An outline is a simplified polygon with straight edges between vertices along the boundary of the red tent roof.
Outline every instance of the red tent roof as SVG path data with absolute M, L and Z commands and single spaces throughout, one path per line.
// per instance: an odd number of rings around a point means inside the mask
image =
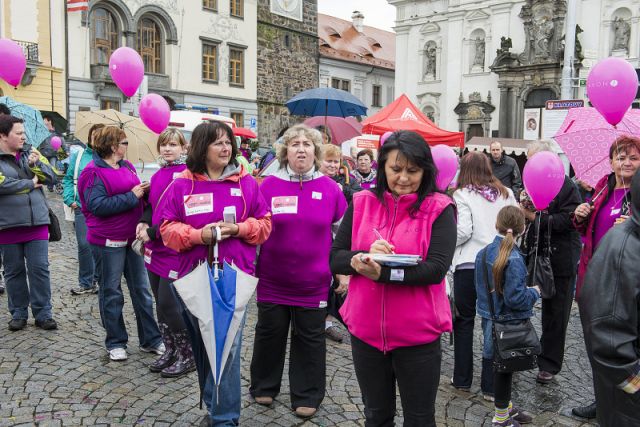
M 462 148 L 464 147 L 464 133 L 447 131 L 439 128 L 424 115 L 409 99 L 404 93 L 400 97 L 373 116 L 366 119 L 362 122 L 363 126 L 362 130 L 363 134 L 368 134 L 381 135 L 388 131 L 409 130 L 419 133 L 427 142 L 431 146 L 439 144 Z

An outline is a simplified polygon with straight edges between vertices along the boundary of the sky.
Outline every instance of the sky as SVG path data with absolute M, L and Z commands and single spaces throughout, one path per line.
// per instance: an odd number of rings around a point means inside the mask
M 387 0 L 318 0 L 318 11 L 321 13 L 341 18 L 346 20 L 351 21 L 351 16 L 353 11 L 357 10 L 363 13 L 365 17 L 364 21 L 364 25 L 375 27 L 385 30 L 391 31 L 394 24 L 396 12 L 396 8 L 388 4 Z

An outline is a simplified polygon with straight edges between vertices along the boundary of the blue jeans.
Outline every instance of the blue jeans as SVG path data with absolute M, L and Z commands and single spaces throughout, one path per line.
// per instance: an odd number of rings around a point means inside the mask
M 86 220 L 80 208 L 74 209 L 75 215 L 74 226 L 76 237 L 79 269 L 78 274 L 79 285 L 86 289 L 92 287 L 94 282 L 99 283 L 99 276 L 102 266 L 100 265 L 96 265 L 90 245 L 86 239 L 87 229 Z
M 488 319 L 482 318 L 483 343 L 483 348 L 482 357 L 485 359 L 493 359 L 494 351 L 494 345 L 492 335 L 492 320 Z
M 26 243 L 2 245 L 4 268 L 4 273 L 8 298 L 8 307 L 13 319 L 28 319 L 28 306 L 31 305 L 32 314 L 36 320 L 41 321 L 52 318 L 51 293 L 48 254 L 48 240 L 34 240 Z
M 246 313 L 234 341 L 218 387 L 218 399 L 216 399 L 216 389 L 211 371 L 207 377 L 203 393 L 203 399 L 210 415 L 210 420 L 213 426 L 235 426 L 239 425 L 239 421 L 241 406 L 241 379 L 240 370 L 242 334 L 246 318 Z
M 153 303 L 148 280 L 142 257 L 133 252 L 131 247 L 115 248 L 91 244 L 91 248 L 97 263 L 102 263 L 101 280 L 99 288 L 99 304 L 102 323 L 107 335 L 105 341 L 107 351 L 116 348 L 126 348 L 128 337 L 122 313 L 124 302 L 124 297 L 121 286 L 121 278 L 124 273 L 136 318 L 139 342 L 142 347 L 157 347 L 162 341 L 158 326 L 153 314 Z

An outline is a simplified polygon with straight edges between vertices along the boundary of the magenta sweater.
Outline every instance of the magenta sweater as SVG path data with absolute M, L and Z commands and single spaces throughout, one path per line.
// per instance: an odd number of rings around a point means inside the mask
M 176 276 L 178 274 L 171 274 L 172 269 L 177 263 L 178 253 L 173 250 L 166 247 L 163 243 L 158 231 L 156 239 L 145 244 L 144 262 L 148 270 L 163 278 L 171 278 L 170 275 Z M 160 169 L 151 177 L 150 181 L 149 202 L 152 208 L 152 225 L 159 229 L 161 222 L 161 213 L 158 207 L 161 197 L 164 198 L 170 184 L 180 173 L 186 169 L 186 164 L 171 166 L 167 166 Z
M 326 307 L 327 296 L 332 277 L 329 265 L 329 258 L 332 240 L 332 224 L 341 219 L 346 209 L 346 200 L 338 185 L 330 178 L 324 176 L 305 182 L 292 182 L 271 175 L 262 182 L 261 190 L 267 203 L 271 208 L 273 229 L 269 239 L 262 245 L 257 266 L 257 273 L 259 280 L 257 291 L 257 302 L 263 302 L 314 308 Z

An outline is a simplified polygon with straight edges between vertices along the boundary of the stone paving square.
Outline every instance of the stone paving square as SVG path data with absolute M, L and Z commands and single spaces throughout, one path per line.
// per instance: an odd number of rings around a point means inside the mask
M 130 338 L 127 362 L 110 362 L 103 346 L 104 333 L 101 325 L 96 295 L 73 296 L 69 290 L 77 284 L 77 255 L 72 224 L 62 221 L 64 240 L 50 245 L 50 258 L 54 315 L 60 328 L 55 332 L 36 329 L 31 318 L 25 331 L 9 332 L 5 324 L 10 320 L 6 307 L 7 294 L 0 296 L 3 312 L 0 328 L 0 426 L 188 426 L 197 425 L 206 413 L 198 407 L 199 392 L 195 373 L 177 380 L 163 378 L 148 371 L 147 366 L 154 356 L 141 352 L 138 347 L 134 317 L 127 291 L 125 298 L 125 318 Z M 353 367 L 348 338 L 341 344 L 327 342 L 327 394 L 316 416 L 307 422 L 294 416 L 290 408 L 286 365 L 281 393 L 270 408 L 255 404 L 248 393 L 249 371 L 257 307 L 253 301 L 250 308 L 243 338 L 242 365 L 242 403 L 241 426 L 364 426 L 363 406 Z M 569 416 L 571 407 L 589 403 L 593 396 L 590 367 L 586 356 L 577 309 L 574 305 L 568 333 L 565 366 L 554 382 L 545 386 L 535 384 L 535 371 L 515 374 L 513 399 L 515 403 L 535 416 L 532 426 L 589 426 L 593 425 Z M 477 356 L 474 384 L 470 393 L 459 391 L 449 385 L 453 363 L 453 347 L 449 345 L 449 337 L 444 335 L 442 372 L 436 408 L 438 426 L 491 426 L 492 404 L 483 400 L 479 390 L 481 339 L 478 321 L 475 348 Z M 52 207 L 63 219 L 60 197 L 50 196 Z M 397 425 L 402 425 L 401 405 L 398 398 Z M 539 324 L 539 311 L 534 323 Z

